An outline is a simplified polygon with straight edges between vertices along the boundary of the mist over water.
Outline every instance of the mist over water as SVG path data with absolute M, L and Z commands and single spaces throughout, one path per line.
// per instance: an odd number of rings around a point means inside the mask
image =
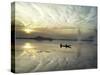
M 16 64 L 15 63 L 16 67 L 16 72 L 31 72 L 42 71 L 46 71 L 63 70 L 72 69 L 91 68 L 96 67 L 96 59 L 97 59 L 96 55 L 97 53 L 96 48 L 96 44 L 92 43 L 94 42 L 88 41 L 81 41 L 80 43 L 76 41 L 64 41 L 60 40 L 48 41 L 43 41 L 29 40 L 31 39 L 27 40 L 17 39 L 16 42 L 15 60 Z M 65 43 L 70 44 L 72 45 L 71 48 L 60 48 L 60 43 L 67 44 Z

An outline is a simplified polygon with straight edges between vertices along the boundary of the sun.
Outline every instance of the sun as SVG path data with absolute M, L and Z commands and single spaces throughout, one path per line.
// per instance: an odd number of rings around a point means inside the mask
M 33 32 L 33 30 L 29 28 L 24 28 L 26 29 L 23 29 L 25 33 L 29 34 Z

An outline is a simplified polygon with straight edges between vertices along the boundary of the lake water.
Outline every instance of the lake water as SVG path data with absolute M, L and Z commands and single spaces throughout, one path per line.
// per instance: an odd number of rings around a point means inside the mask
M 15 68 L 16 72 L 30 72 L 45 71 L 49 71 L 62 70 L 77 69 L 96 68 L 97 54 L 97 46 L 94 42 L 84 41 L 76 42 L 78 41 L 63 41 L 59 40 L 49 41 L 40 41 L 24 39 L 16 39 L 15 52 L 15 66 L 16 64 Z M 65 44 L 67 43 L 68 44 L 72 45 L 71 48 L 66 48 L 64 47 L 60 48 L 60 43 Z

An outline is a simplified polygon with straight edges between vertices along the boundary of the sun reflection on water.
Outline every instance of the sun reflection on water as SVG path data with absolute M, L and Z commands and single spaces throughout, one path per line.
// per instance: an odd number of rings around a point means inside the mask
M 25 49 L 29 49 L 33 48 L 32 44 L 28 42 L 24 44 L 23 48 Z
M 35 47 L 30 43 L 28 42 L 26 43 L 22 46 L 23 52 L 21 55 L 22 56 L 26 55 L 30 56 L 34 58 L 36 57 L 37 53 Z

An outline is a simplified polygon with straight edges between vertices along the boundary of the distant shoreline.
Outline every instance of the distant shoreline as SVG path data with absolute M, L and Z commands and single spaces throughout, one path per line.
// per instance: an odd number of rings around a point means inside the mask
M 77 39 L 58 39 L 46 38 L 42 37 L 40 38 L 34 37 L 36 38 L 30 38 L 20 37 L 16 37 L 16 39 L 28 39 L 40 41 L 46 41 L 44 40 L 52 41 L 57 40 L 70 41 L 80 41 Z M 95 41 L 91 39 L 81 39 L 83 40 L 79 40 L 82 41 Z

